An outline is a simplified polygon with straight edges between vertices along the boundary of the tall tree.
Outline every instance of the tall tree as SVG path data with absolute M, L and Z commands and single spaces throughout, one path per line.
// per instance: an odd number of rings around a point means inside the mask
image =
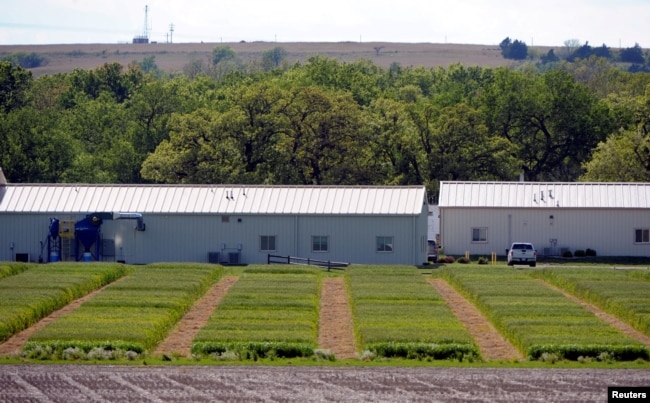
M 618 134 L 610 136 L 606 141 L 599 143 L 594 152 L 592 158 L 584 163 L 585 172 L 579 179 L 583 181 L 610 182 L 650 182 L 650 138 L 636 131 L 625 131 Z
M 275 47 L 263 53 L 262 58 L 262 66 L 265 71 L 268 71 L 280 67 L 286 58 L 287 54 L 286 48 L 279 47 Z
M 0 112 L 7 112 L 18 109 L 27 104 L 26 94 L 33 81 L 31 72 L 20 67 L 15 66 L 7 61 L 0 61 Z
M 514 72 L 504 69 L 498 69 L 494 84 L 483 95 L 483 109 L 490 132 L 499 134 L 511 142 L 514 155 L 522 161 L 522 168 L 528 180 L 559 180 L 568 181 L 575 180 L 581 173 L 581 165 L 589 156 L 591 151 L 611 130 L 604 105 L 596 100 L 584 86 L 576 83 L 568 73 L 560 71 L 552 71 L 539 76 Z
M 606 141 L 600 143 L 594 151 L 592 159 L 584 164 L 586 172 L 581 178 L 582 180 L 597 181 L 640 181 L 644 182 L 650 180 L 650 84 L 646 84 L 644 95 L 621 97 L 610 97 L 609 101 L 615 116 L 615 122 L 619 128 L 619 132 L 608 137 Z
M 360 107 L 354 102 L 349 94 L 332 94 L 315 87 L 307 87 L 294 90 L 290 102 L 281 112 L 287 117 L 288 127 L 283 133 L 277 146 L 287 163 L 284 170 L 280 165 L 283 178 L 277 178 L 278 182 L 286 182 L 289 177 L 291 183 L 312 184 L 350 184 L 369 183 L 374 175 L 372 170 L 368 168 L 371 158 L 368 141 L 362 126 L 362 112 Z

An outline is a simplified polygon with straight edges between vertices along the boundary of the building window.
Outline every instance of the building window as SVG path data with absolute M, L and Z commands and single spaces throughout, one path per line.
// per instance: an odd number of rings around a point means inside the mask
M 229 223 L 230 217 L 226 215 L 222 215 L 221 218 L 221 222 L 224 223 Z
M 272 235 L 264 235 L 260 236 L 260 251 L 268 252 L 272 251 L 276 251 L 276 236 Z
M 650 243 L 650 229 L 635 229 L 635 243 L 641 244 Z
M 312 236 L 312 252 L 328 252 L 328 236 Z
M 391 236 L 377 236 L 376 239 L 376 251 L 379 252 L 393 252 L 393 237 Z
M 487 228 L 472 228 L 472 242 L 477 243 L 487 243 Z

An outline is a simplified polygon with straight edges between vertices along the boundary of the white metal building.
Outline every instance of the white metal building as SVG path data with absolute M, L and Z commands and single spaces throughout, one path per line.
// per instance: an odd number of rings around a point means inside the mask
M 650 256 L 650 183 L 584 183 L 532 182 L 442 182 L 439 201 L 441 242 L 445 254 L 462 255 L 468 250 L 472 256 L 489 256 L 493 251 L 502 256 L 513 241 L 532 242 L 540 255 L 559 255 L 565 249 L 570 251 L 592 249 L 600 256 Z
M 293 256 L 323 260 L 370 264 L 420 264 L 426 261 L 427 215 L 426 191 L 424 187 L 264 186 L 202 185 L 183 186 L 127 185 L 0 184 L 0 260 L 28 259 L 32 261 L 56 259 L 48 246 L 52 217 L 60 221 L 56 232 L 62 237 L 59 260 L 80 260 L 79 248 L 94 260 L 119 261 L 136 264 L 165 261 L 252 263 L 266 263 L 268 254 Z M 75 227 L 89 215 L 97 212 L 102 219 L 98 227 L 101 238 L 89 249 L 73 238 L 79 229 Z

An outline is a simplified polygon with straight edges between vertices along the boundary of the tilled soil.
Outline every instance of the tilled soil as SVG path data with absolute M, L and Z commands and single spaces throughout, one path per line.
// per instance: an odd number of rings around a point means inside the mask
M 463 324 L 474 339 L 481 353 L 481 356 L 486 360 L 519 360 L 524 358 L 522 354 L 508 341 L 503 337 L 476 307 L 470 303 L 445 281 L 441 279 L 427 278 L 427 280 L 441 295 L 456 316 Z
M 342 277 L 335 278 L 325 278 L 322 284 L 320 306 L 320 318 L 318 338 L 319 348 L 331 351 L 337 359 L 357 358 L 357 354 L 352 322 L 352 316 L 345 287 L 345 279 Z
M 161 402 L 235 402 L 430 402 L 606 402 L 608 386 L 650 386 L 650 371 L 645 370 L 457 368 L 324 367 L 208 366 L 166 366 L 160 367 L 61 365 L 0 365 L 0 401 L 5 402 Z

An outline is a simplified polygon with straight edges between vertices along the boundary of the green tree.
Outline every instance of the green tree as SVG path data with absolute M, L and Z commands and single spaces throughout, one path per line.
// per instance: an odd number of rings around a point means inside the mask
M 8 112 L 22 107 L 27 104 L 26 94 L 33 81 L 31 72 L 20 67 L 15 66 L 5 60 L 0 63 L 0 112 Z
M 362 111 L 349 94 L 334 94 L 325 92 L 316 87 L 306 87 L 293 90 L 289 103 L 280 111 L 287 119 L 288 126 L 281 135 L 277 147 L 286 163 L 279 166 L 281 175 L 276 181 L 282 183 L 319 184 L 357 184 L 372 181 L 373 172 L 367 168 L 371 157 L 366 136 L 362 126 Z
M 560 61 L 560 57 L 556 56 L 553 49 L 550 49 L 547 53 L 547 54 L 541 57 L 540 60 L 542 64 L 553 63 Z
M 463 103 L 442 109 L 432 125 L 433 140 L 435 147 L 428 156 L 430 163 L 429 181 L 442 180 L 507 180 L 516 175 L 519 163 L 517 157 L 512 155 L 509 141 L 501 137 L 489 134 L 480 112 Z
M 645 61 L 641 47 L 637 42 L 634 47 L 630 48 L 623 49 L 620 53 L 620 60 L 623 62 L 629 63 L 644 64 Z
M 132 64 L 138 67 L 146 74 L 162 75 L 162 72 L 157 65 L 155 61 L 155 55 L 151 55 L 143 58 L 142 62 L 138 62 L 134 61 Z
M 119 159 L 121 154 L 112 150 L 123 142 L 132 143 L 130 136 L 134 124 L 130 118 L 127 106 L 123 103 L 117 103 L 110 93 L 104 92 L 96 99 L 78 99 L 77 106 L 66 110 L 59 118 L 58 129 L 66 133 L 70 133 L 79 145 L 76 150 L 74 160 L 69 169 L 62 175 L 63 181 L 72 182 L 103 183 L 128 183 L 137 182 L 139 166 L 131 163 L 128 156 L 124 155 L 124 160 Z M 121 164 L 120 169 L 115 168 Z
M 579 179 L 583 181 L 610 182 L 650 182 L 650 139 L 636 131 L 626 131 L 610 136 L 607 140 L 598 144 L 591 159 L 584 163 L 585 172 Z
M 235 59 L 237 55 L 235 51 L 231 47 L 227 46 L 219 46 L 212 49 L 212 64 L 216 66 L 217 65 L 222 62 L 229 61 Z
M 522 41 L 516 40 L 512 41 L 508 36 L 500 44 L 501 52 L 503 57 L 507 59 L 522 60 L 526 59 L 528 55 L 528 49 L 526 44 Z
M 219 118 L 216 113 L 205 109 L 199 109 L 186 114 L 172 114 L 168 124 L 170 131 L 170 138 L 164 140 L 159 144 L 154 153 L 150 154 L 143 163 L 141 173 L 142 177 L 148 180 L 160 183 L 229 183 L 236 168 L 237 157 L 235 148 L 224 139 L 219 139 L 215 121 Z
M 25 107 L 13 111 L 0 118 L 0 163 L 5 175 L 10 182 L 23 183 L 59 182 L 64 172 L 72 162 L 74 157 L 75 143 L 67 132 L 58 130 L 55 126 L 57 117 L 55 112 L 43 112 L 30 107 Z
M 186 114 L 173 114 L 169 121 L 170 137 L 168 141 L 164 140 L 144 162 L 142 172 L 143 178 L 159 182 L 180 183 L 204 183 L 208 182 L 229 183 L 263 183 L 275 168 L 274 161 L 278 158 L 275 148 L 279 135 L 285 130 L 284 117 L 279 110 L 285 106 L 284 94 L 281 89 L 269 82 L 260 82 L 225 90 L 214 110 L 202 108 Z
M 650 84 L 646 84 L 644 95 L 630 96 L 610 96 L 608 101 L 614 116 L 614 123 L 620 128 L 618 132 L 610 136 L 606 141 L 599 143 L 590 160 L 584 164 L 585 173 L 580 179 L 591 181 L 650 181 Z
M 483 109 L 490 133 L 496 133 L 510 141 L 513 155 L 522 161 L 522 168 L 528 180 L 552 180 L 573 181 L 581 174 L 581 165 L 589 156 L 591 151 L 611 130 L 606 105 L 598 102 L 584 86 L 576 83 L 568 73 L 561 71 L 551 71 L 541 76 L 514 72 L 504 69 L 498 69 L 493 85 L 482 96 Z
M 370 114 L 366 125 L 370 131 L 375 169 L 381 180 L 377 179 L 378 183 L 397 185 L 410 185 L 427 184 L 427 154 L 422 145 L 422 139 L 412 117 L 414 106 L 407 102 L 384 98 L 379 98 L 372 103 L 369 109 Z
M 130 102 L 128 111 L 136 123 L 133 135 L 133 144 L 136 151 L 144 158 L 148 153 L 153 152 L 158 144 L 164 139 L 168 138 L 169 132 L 166 125 L 171 113 L 185 111 L 184 103 L 190 100 L 181 95 L 179 86 L 189 86 L 188 82 L 181 78 L 173 80 L 151 80 L 144 84 L 134 96 Z
M 262 67 L 265 71 L 269 71 L 276 68 L 280 67 L 286 58 L 287 52 L 284 48 L 280 47 L 275 47 L 263 53 L 262 58 Z

